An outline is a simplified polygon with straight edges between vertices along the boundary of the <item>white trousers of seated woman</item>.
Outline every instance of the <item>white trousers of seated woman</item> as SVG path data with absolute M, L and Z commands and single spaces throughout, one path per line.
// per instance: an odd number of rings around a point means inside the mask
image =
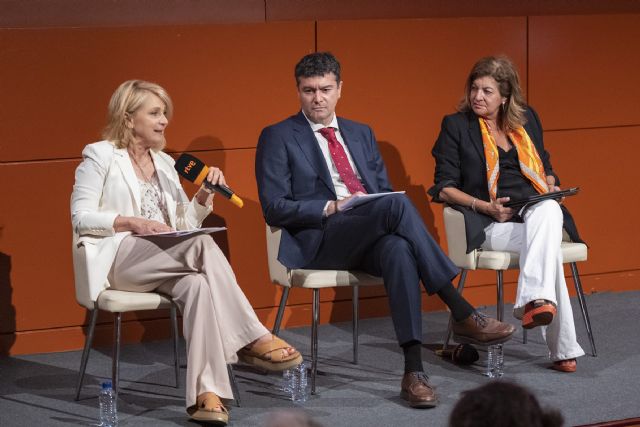
M 572 309 L 563 269 L 561 245 L 562 237 L 563 215 L 559 204 L 552 200 L 546 200 L 529 207 L 523 217 L 525 223 L 493 223 L 485 228 L 486 239 L 481 248 L 488 250 L 505 251 L 518 253 L 520 270 L 514 310 L 514 315 L 521 319 L 525 304 L 542 298 L 556 304 L 557 312 L 550 324 L 540 328 L 549 349 L 551 360 L 555 361 L 575 358 L 586 354 L 577 342 Z
M 233 395 L 226 365 L 237 361 L 237 351 L 269 331 L 258 320 L 252 307 L 237 283 L 235 276 L 225 256 L 210 236 L 199 234 L 186 237 L 125 237 L 119 248 L 109 278 L 112 287 L 119 290 L 142 292 L 157 291 L 171 296 L 178 306 L 183 316 L 183 332 L 187 346 L 186 407 L 195 405 L 197 396 L 206 392 L 213 392 L 223 399 L 232 399 Z

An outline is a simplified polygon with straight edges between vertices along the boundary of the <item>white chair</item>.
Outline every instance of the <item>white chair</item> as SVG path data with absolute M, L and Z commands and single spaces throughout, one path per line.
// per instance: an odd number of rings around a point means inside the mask
M 497 320 L 503 320 L 504 305 L 503 296 L 503 274 L 505 270 L 519 268 L 519 254 L 511 252 L 476 249 L 467 254 L 466 232 L 464 218 L 460 212 L 450 207 L 444 207 L 444 220 L 448 245 L 448 256 L 462 271 L 459 279 L 458 292 L 462 293 L 468 270 L 480 269 L 495 270 L 497 277 Z M 564 232 L 561 248 L 563 256 L 563 263 L 569 263 L 571 268 L 577 296 L 592 350 L 593 357 L 597 356 L 591 325 L 576 263 L 587 259 L 587 246 L 582 243 L 572 243 L 567 236 Z M 449 328 L 444 347 L 446 349 L 451 338 L 451 328 Z M 523 340 L 526 344 L 526 330 L 524 330 Z
M 90 322 L 82 356 L 79 377 L 77 383 L 75 401 L 79 400 L 82 385 L 92 343 L 99 310 L 110 312 L 114 314 L 114 333 L 112 353 L 112 381 L 114 392 L 119 392 L 119 366 L 121 335 L 121 325 L 122 313 L 136 311 L 163 309 L 169 309 L 171 318 L 174 359 L 175 387 L 179 387 L 178 343 L 179 337 L 177 315 L 177 307 L 169 297 L 159 293 L 151 292 L 132 292 L 109 289 L 109 283 L 105 283 L 103 290 L 97 289 L 88 289 L 88 286 L 83 286 L 76 279 L 76 298 L 79 304 L 87 308 L 90 314 Z M 74 270 L 76 277 L 86 277 L 91 267 L 87 265 L 84 246 L 73 249 Z M 232 385 L 236 404 L 240 406 L 239 394 L 232 369 L 228 364 L 228 370 Z M 82 282 L 87 283 L 86 279 Z
M 277 258 L 280 243 L 281 229 L 267 225 L 266 228 L 268 263 L 271 281 L 283 287 L 283 291 L 272 333 L 278 335 L 289 292 L 292 287 L 313 289 L 312 313 L 311 356 L 312 360 L 311 377 L 311 392 L 315 395 L 316 387 L 318 336 L 318 329 L 320 305 L 319 291 L 323 288 L 351 286 L 353 293 L 353 363 L 358 364 L 358 290 L 360 286 L 383 285 L 382 278 L 357 271 L 329 270 L 289 269 L 279 262 Z

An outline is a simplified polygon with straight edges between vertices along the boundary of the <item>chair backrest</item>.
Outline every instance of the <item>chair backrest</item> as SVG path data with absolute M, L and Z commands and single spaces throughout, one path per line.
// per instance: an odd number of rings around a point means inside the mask
M 443 213 L 446 235 L 448 246 L 448 256 L 457 267 L 467 270 L 475 270 L 477 267 L 477 250 L 474 250 L 467 254 L 466 251 L 467 246 L 466 235 L 466 229 L 463 214 L 449 207 L 445 207 Z
M 281 236 L 281 229 L 277 227 L 273 227 L 267 224 L 266 227 L 266 236 L 269 272 L 271 281 L 282 286 L 290 287 L 291 285 L 289 275 L 289 271 L 278 259 L 278 255 Z
M 103 290 L 109 287 L 109 282 L 102 283 L 101 286 L 91 286 L 89 276 L 96 271 L 95 266 L 90 266 L 88 262 L 86 253 L 87 249 L 85 245 L 77 245 L 77 235 L 72 235 L 72 248 L 75 290 L 76 298 L 79 304 L 91 310 L 95 308 L 98 297 Z

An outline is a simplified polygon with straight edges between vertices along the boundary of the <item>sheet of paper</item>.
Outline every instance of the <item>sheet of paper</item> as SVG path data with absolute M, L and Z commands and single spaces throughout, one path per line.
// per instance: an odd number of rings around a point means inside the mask
M 397 191 L 395 192 L 375 193 L 363 195 L 361 196 L 353 197 L 347 202 L 342 206 L 342 211 L 352 209 L 352 208 L 368 202 L 374 199 L 394 194 L 404 194 L 406 191 Z
M 226 230 L 226 227 L 206 227 L 204 228 L 200 228 L 189 230 L 185 230 L 165 232 L 150 234 L 146 234 L 134 235 L 140 237 L 152 236 L 169 237 L 180 237 L 198 233 L 212 233 L 220 231 Z

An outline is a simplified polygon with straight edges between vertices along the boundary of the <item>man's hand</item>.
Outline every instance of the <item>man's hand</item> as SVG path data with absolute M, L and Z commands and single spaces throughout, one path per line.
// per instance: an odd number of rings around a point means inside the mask
M 327 217 L 335 213 L 341 212 L 344 210 L 344 206 L 347 202 L 353 198 L 355 198 L 366 195 L 365 193 L 358 191 L 350 196 L 338 201 L 331 202 L 327 210 Z

